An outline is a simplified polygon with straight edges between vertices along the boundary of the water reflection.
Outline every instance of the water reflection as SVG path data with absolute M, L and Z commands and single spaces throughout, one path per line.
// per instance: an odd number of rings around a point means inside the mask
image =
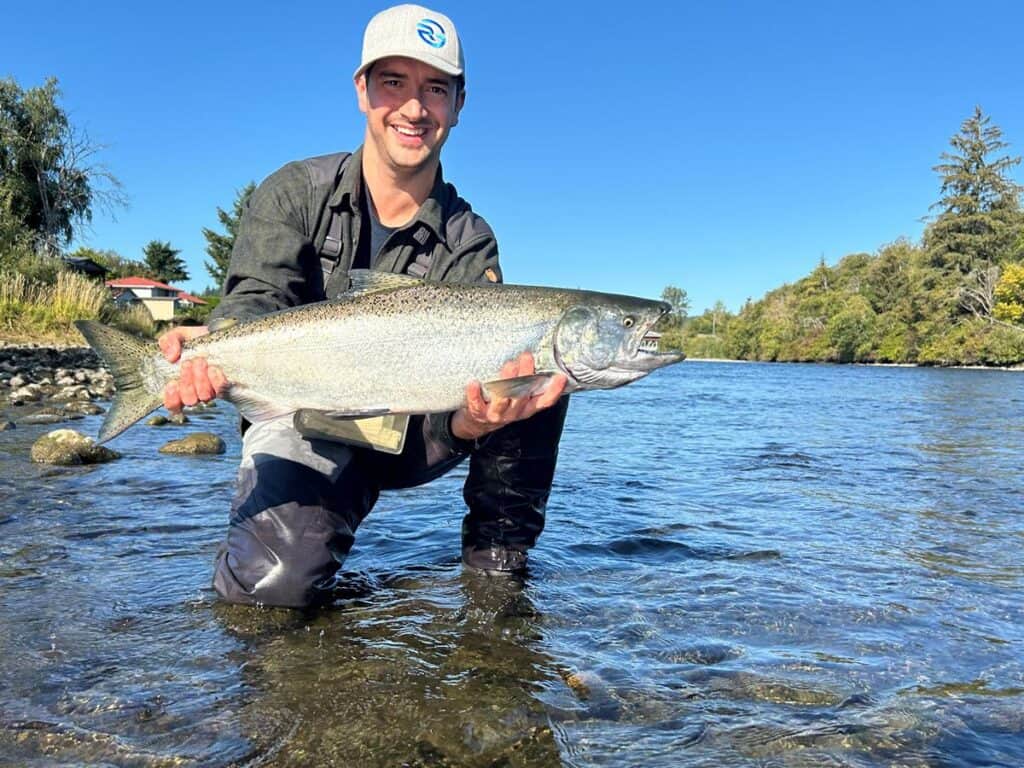
M 561 680 L 552 657 L 540 649 L 542 618 L 529 598 L 529 589 L 516 580 L 454 574 L 446 568 L 364 581 L 366 589 L 339 601 L 333 608 L 305 615 L 273 610 L 261 611 L 220 606 L 214 611 L 220 626 L 245 643 L 248 659 L 242 676 L 250 694 L 240 716 L 258 751 L 280 765 L 397 766 L 455 765 L 562 766 L 559 748 L 548 714 L 535 693 Z

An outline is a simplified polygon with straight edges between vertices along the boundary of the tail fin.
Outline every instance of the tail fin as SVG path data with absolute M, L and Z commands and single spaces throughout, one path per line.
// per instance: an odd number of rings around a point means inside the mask
M 102 360 L 113 376 L 116 389 L 115 397 L 100 430 L 98 443 L 102 444 L 113 438 L 162 405 L 162 391 L 153 392 L 146 387 L 143 378 L 145 368 L 152 368 L 150 361 L 159 351 L 156 346 L 134 336 L 94 321 L 76 321 L 75 325 Z

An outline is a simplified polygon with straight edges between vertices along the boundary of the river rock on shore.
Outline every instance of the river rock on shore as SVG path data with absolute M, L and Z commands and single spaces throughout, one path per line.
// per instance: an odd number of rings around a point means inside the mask
M 36 440 L 31 449 L 31 458 L 33 462 L 65 466 L 102 463 L 121 457 L 120 454 L 103 446 L 96 445 L 92 439 L 73 430 L 61 429 L 49 433 Z
M 6 346 L 0 342 L 0 424 L 52 424 L 104 413 L 105 409 L 93 401 L 110 401 L 115 393 L 113 378 L 92 349 L 85 347 Z M 153 425 L 171 424 L 181 426 L 189 423 L 190 419 L 184 412 L 168 416 L 158 415 L 146 422 Z M 200 404 L 187 410 L 200 412 L 217 407 L 216 403 Z M 186 453 L 223 452 L 223 445 L 219 451 L 186 449 Z
M 79 347 L 58 348 L 27 346 L 0 346 L 0 409 L 5 417 L 17 423 L 52 423 L 104 411 L 93 400 L 109 400 L 114 394 L 113 378 L 91 349 Z
M 196 432 L 184 438 L 170 441 L 159 449 L 159 453 L 179 455 L 223 454 L 226 449 L 224 441 L 218 436 L 208 432 Z

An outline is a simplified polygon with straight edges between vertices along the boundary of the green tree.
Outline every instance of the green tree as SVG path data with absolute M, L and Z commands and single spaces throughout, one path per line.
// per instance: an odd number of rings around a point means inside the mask
M 1002 131 L 976 106 L 974 114 L 961 125 L 960 132 L 950 140 L 954 151 L 942 153 L 940 163 L 933 168 L 942 178 L 941 199 L 931 207 L 941 211 L 925 232 L 925 246 L 931 265 L 946 271 L 966 275 L 980 269 L 987 269 L 1012 254 L 1024 224 L 1020 203 L 1022 188 L 1009 177 L 1010 169 L 1021 162 L 1021 158 L 1008 156 L 990 157 L 1009 146 L 1002 138 Z
M 897 240 L 896 242 L 883 246 L 867 268 L 863 293 L 871 304 L 875 312 L 882 313 L 893 310 L 898 307 L 911 290 L 911 277 L 915 247 L 907 240 Z
M 99 250 L 82 246 L 70 254 L 71 257 L 88 258 L 108 269 L 108 279 L 112 279 L 144 275 L 149 271 L 145 264 L 139 261 L 127 259 L 114 250 Z
M 673 285 L 669 285 L 664 288 L 660 298 L 671 306 L 670 316 L 673 321 L 669 324 L 674 327 L 678 327 L 686 317 L 690 307 L 690 303 L 686 291 Z
M 226 276 L 231 254 L 243 211 L 247 206 L 250 197 L 257 186 L 251 181 L 237 192 L 231 213 L 217 207 L 217 216 L 226 233 L 222 234 L 207 228 L 202 229 L 203 236 L 207 241 L 206 251 L 211 260 L 204 262 L 204 266 L 215 282 L 218 292 L 222 289 Z
M 151 278 L 166 283 L 178 280 L 187 280 L 189 276 L 184 261 L 178 257 L 180 250 L 173 249 L 169 242 L 164 242 L 152 240 L 143 249 L 145 270 Z
M 730 323 L 729 332 L 725 340 L 725 349 L 728 356 L 737 359 L 756 360 L 756 344 L 757 322 L 762 310 L 761 305 L 748 298 L 739 312 Z
M 5 188 L 0 181 L 0 269 L 14 269 L 17 262 L 32 253 L 33 240 L 31 232 L 25 227 L 21 217 L 14 212 L 15 203 L 13 191 Z
M 819 258 L 819 262 L 808 280 L 807 287 L 813 291 L 828 292 L 832 287 L 832 283 L 835 278 L 833 269 L 829 267 L 823 256 Z
M 92 221 L 94 205 L 111 211 L 126 204 L 119 181 L 95 159 L 102 148 L 90 141 L 85 133 L 74 128 L 59 103 L 60 92 L 56 78 L 50 78 L 41 86 L 24 90 L 11 78 L 0 79 L 0 199 L 9 217 L 19 222 L 34 239 L 37 248 L 54 254 L 72 240 L 76 230 Z
M 723 324 L 727 322 L 730 316 L 728 310 L 725 305 L 721 300 L 717 300 L 712 309 L 705 311 L 705 316 L 709 317 L 711 321 L 711 336 L 717 336 L 719 330 L 723 329 Z
M 858 295 L 850 295 L 844 307 L 829 319 L 826 329 L 828 341 L 831 345 L 835 360 L 839 362 L 852 362 L 866 359 L 869 351 L 875 316 L 867 299 Z

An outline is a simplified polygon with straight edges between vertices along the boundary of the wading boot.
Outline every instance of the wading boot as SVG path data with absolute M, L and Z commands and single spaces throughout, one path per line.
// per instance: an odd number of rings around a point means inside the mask
M 465 570 L 490 576 L 517 576 L 524 575 L 527 569 L 527 552 L 511 547 L 499 544 L 492 544 L 488 546 L 464 546 L 462 550 L 462 559 Z

